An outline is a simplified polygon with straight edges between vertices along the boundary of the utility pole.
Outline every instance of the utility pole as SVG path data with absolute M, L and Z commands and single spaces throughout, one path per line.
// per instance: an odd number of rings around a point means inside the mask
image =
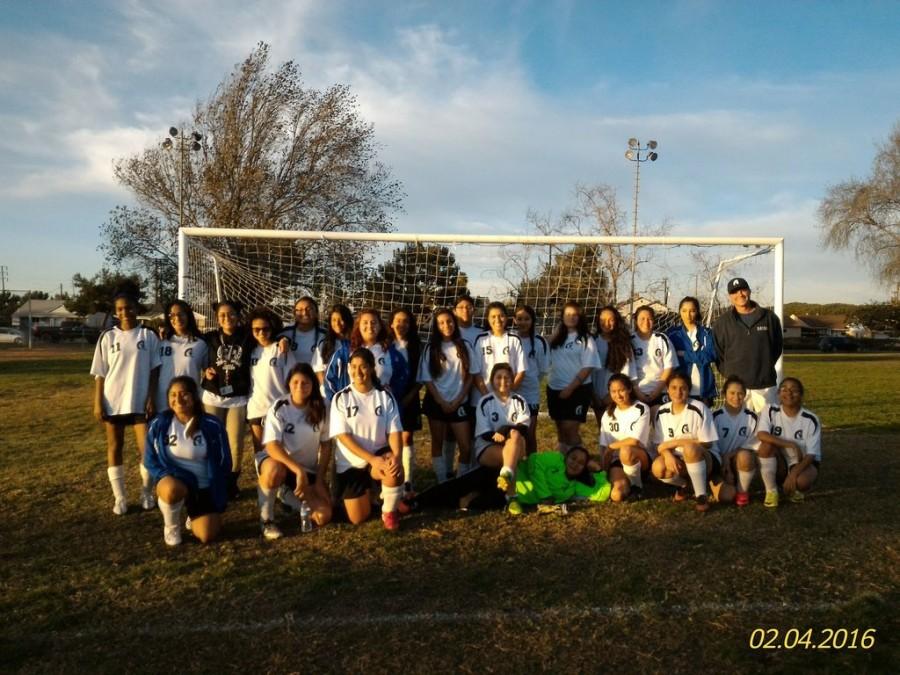
M 4 265 L 0 267 L 0 291 L 5 293 L 6 289 L 5 288 L 5 284 L 8 278 L 8 267 Z

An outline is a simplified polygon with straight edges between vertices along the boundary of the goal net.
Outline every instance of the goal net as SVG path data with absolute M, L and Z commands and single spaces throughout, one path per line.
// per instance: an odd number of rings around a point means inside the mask
M 472 236 L 413 234 L 374 234 L 234 229 L 184 228 L 179 237 L 179 296 L 192 304 L 200 323 L 213 328 L 213 303 L 225 299 L 238 300 L 249 308 L 260 305 L 273 309 L 289 325 L 295 300 L 308 295 L 318 302 L 323 322 L 331 305 L 342 302 L 355 312 L 368 306 L 387 316 L 395 308 L 407 308 L 417 319 L 421 333 L 427 334 L 434 309 L 453 306 L 457 297 L 467 292 L 476 302 L 476 323 L 481 325 L 487 303 L 501 300 L 512 310 L 519 303 L 534 307 L 538 332 L 549 336 L 558 320 L 564 303 L 571 300 L 581 303 L 591 325 L 599 309 L 608 304 L 617 305 L 626 321 L 637 306 L 650 305 L 657 314 L 657 330 L 666 331 L 678 322 L 678 303 L 687 294 L 700 300 L 704 323 L 710 323 L 728 304 L 725 286 L 732 276 L 747 278 L 756 301 L 782 313 L 782 240 L 761 238 Z M 632 296 L 632 263 L 634 259 L 634 276 Z

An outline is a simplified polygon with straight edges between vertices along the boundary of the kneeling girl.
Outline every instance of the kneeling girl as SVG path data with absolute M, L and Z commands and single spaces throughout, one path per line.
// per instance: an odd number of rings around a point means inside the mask
M 636 400 L 632 381 L 626 374 L 616 373 L 608 381 L 608 395 L 611 401 L 601 417 L 599 442 L 602 468 L 607 471 L 609 480 L 612 485 L 611 499 L 618 503 L 632 496 L 636 499 L 640 498 L 643 488 L 642 474 L 650 470 L 652 458 L 649 449 L 649 438 L 651 425 L 649 405 Z

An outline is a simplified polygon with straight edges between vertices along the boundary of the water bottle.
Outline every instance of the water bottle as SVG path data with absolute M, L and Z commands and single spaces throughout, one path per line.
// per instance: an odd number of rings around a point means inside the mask
M 311 510 L 306 501 L 301 502 L 300 510 L 301 532 L 311 532 L 313 528 L 313 524 L 311 518 Z

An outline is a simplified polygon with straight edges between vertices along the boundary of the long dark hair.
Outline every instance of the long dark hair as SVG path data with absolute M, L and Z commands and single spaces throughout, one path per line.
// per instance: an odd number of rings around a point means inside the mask
M 530 349 L 526 349 L 526 357 L 530 358 L 535 355 L 536 313 L 533 307 L 527 304 L 519 304 L 515 309 L 513 314 L 514 318 L 517 313 L 522 311 L 529 315 L 531 322 L 530 332 L 528 334 L 524 334 L 517 328 L 517 333 L 522 341 L 527 337 L 529 340 Z
M 350 330 L 353 324 L 353 317 L 349 307 L 338 302 L 329 309 L 326 327 L 326 335 L 322 343 L 321 354 L 323 361 L 327 362 L 335 351 L 337 344 L 339 340 L 348 339 L 343 335 L 339 335 L 334 332 L 331 326 L 331 318 L 334 313 L 338 313 L 342 318 L 346 331 Z
M 392 326 L 394 320 L 398 314 L 405 314 L 408 320 L 409 327 L 406 335 L 408 360 L 412 372 L 415 379 L 415 370 L 418 366 L 419 360 L 421 354 L 422 344 L 417 322 L 415 315 L 407 308 L 402 307 L 395 309 L 391 312 L 387 327 L 388 339 L 390 345 L 398 339 Z
M 438 329 L 438 318 L 446 313 L 453 320 L 454 330 L 450 340 L 456 347 L 458 357 L 463 367 L 464 373 L 468 374 L 470 365 L 466 346 L 460 332 L 458 321 L 451 310 L 444 308 L 436 310 L 432 317 L 430 337 L 428 347 L 429 372 L 433 378 L 438 378 L 441 374 L 446 358 L 442 349 L 443 336 Z
M 285 380 L 285 388 L 290 390 L 290 382 L 293 377 L 299 374 L 309 379 L 312 385 L 310 396 L 306 404 L 306 420 L 311 426 L 315 427 L 322 423 L 325 417 L 325 406 L 317 378 L 311 366 L 307 363 L 303 362 L 299 362 L 292 367 L 288 373 Z
M 177 384 L 182 385 L 187 392 L 191 395 L 193 406 L 193 416 L 203 415 L 203 409 L 196 381 L 191 377 L 187 375 L 182 375 L 172 378 L 167 387 L 166 392 L 166 398 L 167 404 L 170 392 L 173 386 Z
M 561 310 L 560 317 L 549 342 L 551 349 L 555 349 L 561 347 L 565 342 L 568 335 L 568 329 L 565 325 L 563 318 L 566 309 L 571 308 L 577 310 L 578 320 L 576 326 L 576 330 L 579 339 L 587 341 L 589 331 L 586 319 L 582 308 L 580 304 L 574 301 L 567 301 Z
M 603 334 L 600 325 L 600 317 L 603 312 L 611 312 L 615 319 L 615 325 L 610 335 L 608 346 L 607 358 L 605 368 L 612 372 L 619 372 L 628 362 L 634 358 L 634 353 L 628 330 L 621 314 L 614 305 L 606 305 L 597 312 L 595 323 L 596 334 L 599 338 Z
M 273 342 L 277 341 L 277 337 L 282 329 L 282 324 L 281 320 L 273 311 L 266 307 L 258 306 L 251 311 L 248 317 L 247 324 L 247 329 L 252 332 L 252 324 L 254 320 L 261 320 L 265 321 L 269 324 L 270 332 L 270 338 Z M 253 334 L 254 340 L 258 341 Z
M 186 302 L 182 300 L 175 300 L 168 303 L 165 307 L 163 317 L 164 324 L 163 333 L 163 339 L 169 340 L 176 333 L 172 325 L 170 315 L 173 307 L 177 307 L 187 316 L 187 331 L 189 336 L 195 340 L 200 338 L 201 334 L 197 325 L 194 313 L 190 305 Z
M 350 335 L 350 349 L 352 351 L 365 346 L 361 335 L 360 328 L 361 318 L 365 315 L 371 315 L 377 318 L 379 325 L 379 329 L 375 339 L 375 342 L 381 345 L 385 350 L 387 349 L 388 335 L 384 322 L 379 312 L 373 308 L 365 308 L 357 313 Z
M 610 376 L 607 386 L 607 392 L 614 382 L 619 382 L 625 386 L 628 390 L 630 403 L 633 405 L 635 403 L 636 397 L 634 389 L 634 384 L 628 376 L 622 373 L 618 372 Z M 606 413 L 614 420 L 617 407 L 616 403 L 611 400 L 606 409 Z

